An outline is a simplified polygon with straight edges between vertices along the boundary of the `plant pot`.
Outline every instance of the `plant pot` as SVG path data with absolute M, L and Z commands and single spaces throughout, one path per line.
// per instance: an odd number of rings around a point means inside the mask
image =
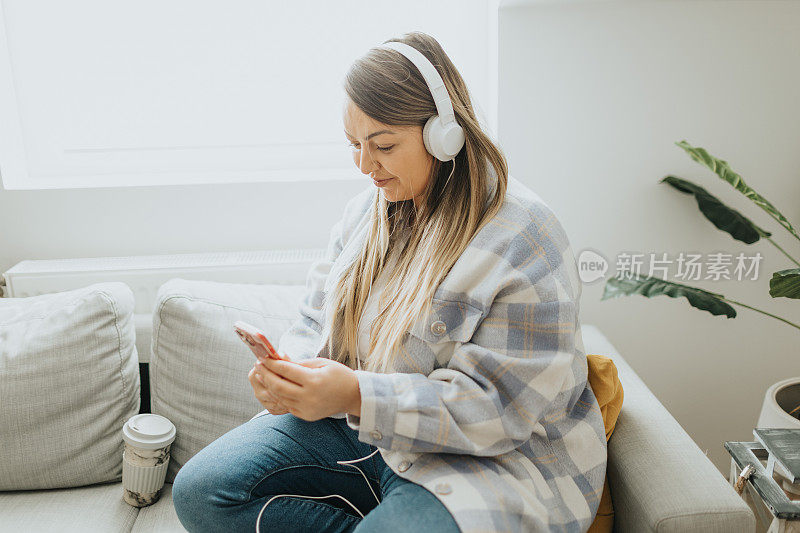
M 788 413 L 800 404 L 800 377 L 795 377 L 777 382 L 767 389 L 756 428 L 800 429 L 800 420 Z M 800 485 L 794 485 L 780 473 L 777 467 L 772 475 L 790 499 L 800 498 Z

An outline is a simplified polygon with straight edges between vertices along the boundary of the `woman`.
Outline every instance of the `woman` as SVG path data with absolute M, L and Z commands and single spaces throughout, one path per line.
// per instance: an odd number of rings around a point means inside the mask
M 395 48 L 375 47 L 353 64 L 345 79 L 344 127 L 357 166 L 376 183 L 347 202 L 344 215 L 332 230 L 326 259 L 312 265 L 298 319 L 280 339 L 278 350 L 293 360 L 255 364 L 248 378 L 265 411 L 209 444 L 182 467 L 173 484 L 173 502 L 181 522 L 189 531 L 260 530 L 280 531 L 433 532 L 588 530 L 597 510 L 606 472 L 606 435 L 597 401 L 587 381 L 587 366 L 578 317 L 581 286 L 569 241 L 554 214 L 539 197 L 508 174 L 504 154 L 479 127 L 464 80 L 435 39 L 417 31 L 391 41 L 405 43 L 422 53 L 442 78 L 464 140 L 454 157 L 441 154 L 424 135 L 424 125 L 447 105 L 436 106 L 432 91 L 416 63 Z

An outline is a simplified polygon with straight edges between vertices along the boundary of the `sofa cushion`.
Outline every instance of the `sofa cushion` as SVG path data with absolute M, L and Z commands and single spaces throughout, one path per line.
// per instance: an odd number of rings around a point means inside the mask
M 117 533 L 126 533 L 131 531 L 139 513 L 139 509 L 124 502 L 122 498 L 123 490 L 121 481 L 57 490 L 47 490 L 0 492 L 0 532 L 43 532 L 56 531 L 60 533 L 110 532 Z
M 247 376 L 255 361 L 254 355 L 233 331 L 234 322 L 241 320 L 260 328 L 274 345 L 295 319 L 299 318 L 298 306 L 305 289 L 303 285 L 266 285 L 187 280 L 175 278 L 162 285 L 157 293 L 153 319 L 153 335 L 150 367 L 151 411 L 169 418 L 176 426 L 177 434 L 171 449 L 171 459 L 166 478 L 171 484 L 180 467 L 196 453 L 223 434 L 247 421 L 264 408 L 255 397 Z
M 73 290 L 30 297 L 0 299 L 0 406 L 0 430 L 3 434 L 0 449 L 0 491 L 59 488 L 121 480 L 123 444 L 121 429 L 126 419 L 138 413 L 140 404 L 140 384 L 132 318 L 134 299 L 131 289 L 121 282 L 104 282 Z
M 161 494 L 158 501 L 154 504 L 141 508 L 131 533 L 187 533 L 179 519 L 172 500 L 172 483 L 165 483 L 161 490 Z

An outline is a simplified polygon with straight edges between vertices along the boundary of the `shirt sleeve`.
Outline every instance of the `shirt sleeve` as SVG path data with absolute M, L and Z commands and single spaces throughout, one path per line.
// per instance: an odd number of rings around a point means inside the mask
M 344 219 L 340 219 L 331 229 L 325 258 L 312 264 L 307 275 L 305 292 L 299 304 L 299 318 L 295 320 L 279 339 L 277 351 L 281 354 L 285 354 L 293 361 L 300 361 L 314 358 L 320 356 L 322 351 L 317 349 L 322 340 L 322 332 L 324 321 L 322 306 L 325 298 L 325 283 L 336 260 L 339 256 L 343 248 L 342 230 Z
M 378 373 L 356 370 L 361 394 L 361 415 L 346 414 L 347 425 L 358 431 L 358 440 L 387 449 L 415 452 L 430 452 L 494 456 L 511 451 L 528 441 L 543 419 L 560 415 L 577 399 L 584 385 L 576 381 L 577 369 L 573 365 L 583 349 L 576 339 L 579 292 L 573 291 L 563 258 L 560 267 L 538 259 L 521 261 L 524 265 L 503 276 L 504 282 L 497 292 L 488 311 L 469 340 L 456 346 L 446 367 L 435 369 L 426 376 L 420 373 Z M 574 262 L 570 253 L 563 256 Z

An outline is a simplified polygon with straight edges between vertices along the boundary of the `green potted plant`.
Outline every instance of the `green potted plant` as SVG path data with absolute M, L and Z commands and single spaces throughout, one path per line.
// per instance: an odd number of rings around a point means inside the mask
M 771 233 L 761 228 L 739 212 L 727 206 L 704 188 L 689 181 L 673 175 L 668 175 L 659 181 L 683 193 L 693 196 L 702 214 L 719 229 L 737 240 L 751 245 L 763 239 L 771 243 L 796 266 L 773 273 L 769 283 L 770 297 L 800 299 L 800 263 L 773 240 Z M 693 308 L 734 319 L 738 314 L 733 306 L 740 306 L 780 321 L 788 326 L 800 330 L 800 325 L 768 312 L 729 298 L 717 293 L 651 276 L 635 275 L 621 278 L 613 277 L 607 280 L 601 300 L 627 295 L 639 294 L 651 298 L 664 295 L 674 298 L 684 297 Z M 768 388 L 757 427 L 786 428 L 800 428 L 800 376 L 781 381 Z M 692 146 L 684 140 L 674 143 L 681 148 L 694 160 L 712 171 L 721 179 L 757 205 L 795 238 L 800 240 L 800 236 L 786 218 L 768 201 L 745 183 L 741 176 L 732 170 L 727 162 L 710 155 L 705 149 Z

